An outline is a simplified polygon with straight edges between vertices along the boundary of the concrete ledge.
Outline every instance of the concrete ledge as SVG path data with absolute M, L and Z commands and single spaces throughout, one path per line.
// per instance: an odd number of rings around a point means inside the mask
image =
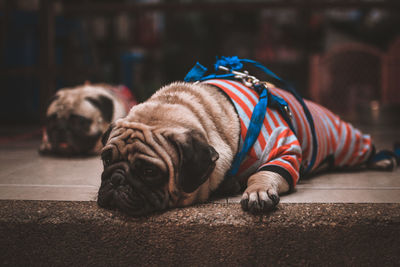
M 280 204 L 277 210 L 269 214 L 253 216 L 241 211 L 239 204 L 205 204 L 187 208 L 170 210 L 164 213 L 142 218 L 130 218 L 119 213 L 99 209 L 95 202 L 19 201 L 6 201 L 0 201 L 0 266 L 135 266 L 139 265 L 162 266 L 270 266 L 274 265 L 309 266 L 398 266 L 400 262 L 400 204 Z

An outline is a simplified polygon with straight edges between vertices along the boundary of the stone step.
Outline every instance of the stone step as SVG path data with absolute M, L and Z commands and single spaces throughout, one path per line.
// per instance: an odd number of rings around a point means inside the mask
M 186 208 L 176 209 L 142 218 L 130 218 L 118 212 L 100 209 L 95 202 L 0 200 L 0 266 L 7 266 L 257 266 L 400 266 L 400 204 L 378 203 L 335 204 L 311 203 L 300 204 L 288 203 L 281 203 L 276 210 L 268 214 L 252 215 L 242 212 L 239 204 L 209 203 Z

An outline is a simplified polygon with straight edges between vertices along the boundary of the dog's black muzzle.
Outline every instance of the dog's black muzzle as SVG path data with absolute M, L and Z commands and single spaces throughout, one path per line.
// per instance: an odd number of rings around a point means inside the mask
M 165 209 L 168 203 L 167 199 L 167 195 L 162 188 L 157 189 L 151 188 L 144 183 L 139 179 L 135 178 L 127 162 L 122 161 L 105 168 L 102 174 L 102 182 L 98 192 L 98 206 L 109 209 L 117 209 L 133 216 L 140 216 L 159 210 Z
M 73 116 L 67 120 L 66 119 L 58 118 L 54 115 L 47 118 L 46 125 L 46 129 L 49 140 L 52 147 L 52 153 L 58 155 L 62 156 L 81 155 L 90 154 L 90 153 L 100 139 L 102 133 L 100 132 L 93 135 L 88 134 L 90 126 L 92 120 L 80 116 L 78 119 Z

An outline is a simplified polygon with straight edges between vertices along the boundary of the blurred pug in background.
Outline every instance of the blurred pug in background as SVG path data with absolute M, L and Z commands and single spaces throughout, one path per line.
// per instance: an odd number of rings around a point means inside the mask
M 91 84 L 87 83 L 73 88 L 64 88 L 60 90 L 53 96 L 47 109 L 45 126 L 43 130 L 42 143 L 39 149 L 39 153 L 43 155 L 72 156 L 97 154 L 101 151 L 102 145 L 100 140 L 102 135 L 113 121 L 126 115 L 132 106 L 136 104 L 136 100 L 127 87 L 121 86 L 113 86 L 106 84 Z

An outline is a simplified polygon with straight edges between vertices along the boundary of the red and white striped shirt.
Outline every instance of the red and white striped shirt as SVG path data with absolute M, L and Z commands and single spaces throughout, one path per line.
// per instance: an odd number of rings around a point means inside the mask
M 267 170 L 279 173 L 286 179 L 292 189 L 297 183 L 299 178 L 300 166 L 306 167 L 311 159 L 313 149 L 312 132 L 302 107 L 292 94 L 277 88 L 269 88 L 270 93 L 282 98 L 288 103 L 292 116 L 291 120 L 296 133 L 293 133 L 278 110 L 268 107 L 261 131 L 255 143 L 241 164 L 238 175 L 240 180 L 246 179 L 255 172 L 261 170 Z M 314 171 L 329 155 L 334 157 L 334 166 L 354 166 L 366 162 L 372 150 L 371 139 L 369 135 L 364 135 L 350 124 L 343 121 L 336 115 L 327 109 L 310 101 L 305 101 L 314 121 L 318 147 L 315 164 L 310 171 Z M 240 118 L 241 131 L 239 152 L 242 147 L 253 110 L 258 101 L 259 97 L 255 91 L 239 82 L 231 80 L 213 79 L 204 81 L 204 83 L 216 86 L 228 95 L 232 101 Z
M 110 88 L 113 93 L 114 93 L 124 106 L 126 113 L 129 113 L 130 109 L 135 105 L 137 104 L 137 100 L 136 99 L 129 89 L 129 88 L 123 85 L 119 85 Z

